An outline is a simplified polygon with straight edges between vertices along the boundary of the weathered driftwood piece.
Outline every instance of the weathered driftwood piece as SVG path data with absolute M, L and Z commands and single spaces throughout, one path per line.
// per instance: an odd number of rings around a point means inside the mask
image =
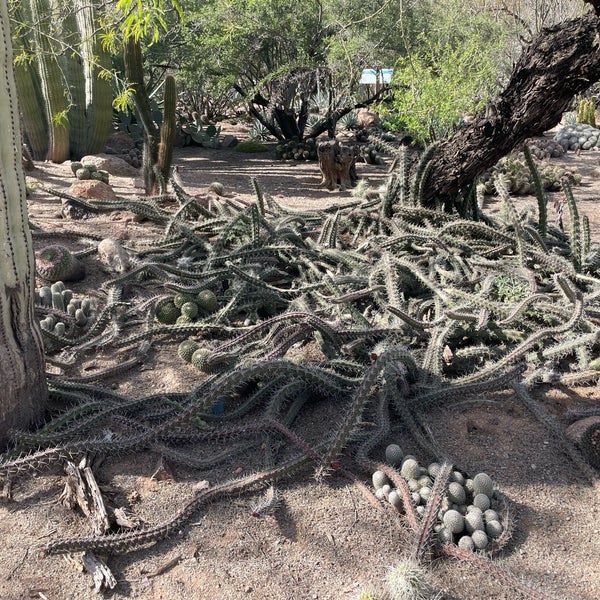
M 342 191 L 350 187 L 354 186 L 357 180 L 356 171 L 356 160 L 357 156 L 354 147 L 344 144 L 340 144 L 336 139 L 329 139 L 319 143 L 317 147 L 317 151 L 319 162 L 319 166 L 322 176 L 321 186 L 331 190 L 338 188 Z
M 103 560 L 99 558 L 94 554 L 90 552 L 84 552 L 82 558 L 83 565 L 86 571 L 92 575 L 94 582 L 94 589 L 96 593 L 106 590 L 111 590 L 115 588 L 117 584 L 117 582 L 110 569 Z
M 100 490 L 90 467 L 85 465 L 85 460 L 78 467 L 68 460 L 65 469 L 67 472 L 67 481 L 63 492 L 60 499 L 63 504 L 71 508 L 78 506 L 86 517 L 88 517 L 92 525 L 93 530 L 95 535 L 103 535 L 110 529 L 110 525 L 105 505 Z

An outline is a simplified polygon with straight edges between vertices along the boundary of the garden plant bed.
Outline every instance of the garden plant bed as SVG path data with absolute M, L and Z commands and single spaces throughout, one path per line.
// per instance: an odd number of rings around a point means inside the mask
M 357 599 L 361 591 L 380 589 L 388 568 L 406 555 L 410 537 L 403 517 L 382 503 L 379 508 L 357 483 L 337 471 L 321 480 L 314 479 L 314 465 L 307 466 L 276 484 L 282 503 L 274 513 L 253 517 L 253 507 L 265 490 L 226 495 L 200 507 L 195 516 L 168 539 L 133 551 L 110 556 L 107 561 L 118 582 L 109 598 L 180 598 L 322 600 Z M 515 521 L 513 537 L 497 559 L 499 565 L 554 598 L 592 600 L 600 596 L 600 507 L 597 487 L 590 486 L 547 430 L 509 392 L 476 393 L 477 402 L 435 407 L 428 414 L 427 424 L 442 450 L 457 461 L 458 466 L 471 475 L 484 471 L 491 475 L 506 498 Z M 61 556 L 40 557 L 40 549 L 52 539 L 91 534 L 84 516 L 57 503 L 64 485 L 64 473 L 58 465 L 51 471 L 15 482 L 12 497 L 0 504 L 0 599 L 45 597 L 51 600 L 96 598 L 91 577 Z M 202 470 L 171 464 L 159 465 L 159 455 L 149 451 L 108 456 L 95 471 L 101 489 L 111 506 L 128 506 L 149 525 L 167 520 L 195 494 L 200 481 L 212 486 L 263 467 L 266 441 L 258 434 L 242 452 L 238 440 L 213 442 L 216 453 L 231 447 L 231 457 L 214 467 Z M 320 178 L 316 162 L 277 161 L 272 153 L 247 155 L 234 151 L 185 148 L 174 153 L 182 184 L 189 194 L 204 194 L 212 181 L 222 182 L 226 199 L 252 204 L 256 198 L 250 178 L 256 177 L 264 194 L 295 210 L 320 210 L 354 200 L 350 191 L 330 192 L 319 187 Z M 134 398 L 194 390 L 206 376 L 177 356 L 178 341 L 164 337 L 153 342 L 141 366 L 100 382 L 120 395 Z M 160 237 L 164 228 L 140 219 L 127 210 L 99 213 L 83 220 L 63 219 L 60 198 L 38 190 L 27 200 L 31 223 L 45 232 L 77 231 L 115 238 L 131 249 L 141 247 L 141 240 Z M 431 563 L 431 584 L 448 600 L 462 598 L 516 598 L 515 589 L 488 573 L 447 557 Z M 593 241 L 600 239 L 600 154 L 590 151 L 551 160 L 579 169 L 583 184 L 573 189 L 580 213 L 589 216 Z M 540 384 L 531 391 L 542 407 L 564 426 L 568 409 L 599 405 L 598 388 Z M 346 397 L 337 404 L 317 402 L 301 414 L 297 428 L 311 445 L 318 443 L 344 415 Z M 74 293 L 102 298 L 101 284 L 112 275 L 91 256 L 85 258 L 86 278 L 69 286 Z M 31 175 L 48 187 L 63 190 L 74 181 L 69 165 L 37 164 Z M 398 443 L 406 453 L 419 455 L 419 448 L 392 419 L 391 432 L 371 453 L 371 457 L 382 462 L 386 443 Z M 111 184 L 119 197 L 132 199 L 141 192 L 139 179 L 111 176 Z M 358 164 L 358 175 L 375 188 L 386 182 L 386 166 Z M 100 369 L 114 366 L 132 356 L 99 351 L 95 364 Z M 317 361 L 323 358 L 315 343 L 290 350 Z M 484 209 L 493 215 L 501 210 L 498 201 L 488 198 Z M 536 198 L 514 198 L 517 208 Z M 372 486 L 368 474 L 357 472 L 362 483 Z M 37 238 L 36 250 L 48 242 Z M 549 223 L 555 218 L 550 205 Z M 551 202 L 562 194 L 552 193 Z

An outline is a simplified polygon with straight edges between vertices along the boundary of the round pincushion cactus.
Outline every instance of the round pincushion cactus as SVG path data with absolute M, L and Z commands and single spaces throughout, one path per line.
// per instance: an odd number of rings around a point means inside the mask
M 447 530 L 454 534 L 461 533 L 464 528 L 464 518 L 462 514 L 456 510 L 451 509 L 444 513 L 442 521 L 444 525 Z
M 198 314 L 198 305 L 193 302 L 186 302 L 180 307 L 181 315 L 189 318 L 194 319 Z
M 403 503 L 401 498 L 397 491 L 393 490 L 391 490 L 388 495 L 388 500 L 391 505 L 398 510 L 401 511 L 403 506 Z
M 191 358 L 191 364 L 196 368 L 201 371 L 206 373 L 210 372 L 209 361 L 211 354 L 212 354 L 210 350 L 205 348 L 198 348 L 193 354 Z
M 172 299 L 167 299 L 158 303 L 156 307 L 155 317 L 160 323 L 167 324 L 176 324 L 177 318 L 181 315 L 180 310 L 174 303 Z
M 489 496 L 480 492 L 479 494 L 476 494 L 473 500 L 473 504 L 477 507 L 482 511 L 486 511 L 490 508 L 491 502 Z
M 416 459 L 408 457 L 406 457 L 402 463 L 401 473 L 405 478 L 410 479 L 417 479 L 421 474 L 419 465 Z
M 187 363 L 191 362 L 194 353 L 199 347 L 197 343 L 194 340 L 188 339 L 181 342 L 178 347 L 178 356 Z
M 475 496 L 478 494 L 484 494 L 491 498 L 493 491 L 493 481 L 490 476 L 485 473 L 478 473 L 473 479 L 473 492 Z
M 489 542 L 488 537 L 483 530 L 477 530 L 472 532 L 471 537 L 474 544 L 477 549 L 485 549 L 488 545 Z
M 457 545 L 461 548 L 461 549 L 469 551 L 474 551 L 475 547 L 474 541 L 473 540 L 471 536 L 465 535 L 460 538 Z
M 374 488 L 377 489 L 381 488 L 385 485 L 389 483 L 389 481 L 386 474 L 381 471 L 375 471 L 372 475 L 372 480 Z
M 385 453 L 386 461 L 390 465 L 395 467 L 401 465 L 404 455 L 402 449 L 396 444 L 391 444 L 386 447 Z
M 215 181 L 210 184 L 208 188 L 209 191 L 214 193 L 219 196 L 224 196 L 224 188 L 223 184 L 217 181 Z
M 51 245 L 45 247 L 36 254 L 36 272 L 42 278 L 48 281 L 80 281 L 85 275 L 85 269 L 83 265 L 72 253 L 69 249 L 59 245 Z
M 467 513 L 464 518 L 465 527 L 466 531 L 470 534 L 477 530 L 484 530 L 484 524 L 483 519 L 481 514 L 475 511 L 472 511 Z
M 466 495 L 465 491 L 463 487 L 460 483 L 456 482 L 451 482 L 448 486 L 447 494 L 449 499 L 454 503 L 461 505 L 466 502 Z
M 489 537 L 493 538 L 497 538 L 503 533 L 504 529 L 501 523 L 497 520 L 488 520 L 485 525 L 485 531 Z
M 203 290 L 197 294 L 196 302 L 201 309 L 207 312 L 211 313 L 216 311 L 218 307 L 218 301 L 217 297 L 213 291 L 209 290 Z
M 172 301 L 177 308 L 181 308 L 185 303 L 193 301 L 193 297 L 191 295 L 183 293 L 178 293 L 173 297 Z
M 580 446 L 582 452 L 590 464 L 597 469 L 600 469 L 600 423 L 591 423 L 586 429 L 581 437 Z

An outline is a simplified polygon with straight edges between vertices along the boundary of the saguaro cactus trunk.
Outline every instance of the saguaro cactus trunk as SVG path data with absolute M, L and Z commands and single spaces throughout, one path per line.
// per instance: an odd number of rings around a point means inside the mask
M 39 325 L 34 316 L 33 302 L 35 278 L 35 270 L 32 240 L 29 231 L 25 197 L 25 179 L 21 162 L 21 136 L 7 3 L 0 1 L 0 62 L 2 67 L 0 81 L 0 118 L 5 134 L 0 149 L 0 252 L 0 381 L 3 387 L 0 399 L 0 450 L 7 440 L 7 432 L 10 428 L 27 426 L 40 416 L 45 407 L 47 396 L 42 339 Z

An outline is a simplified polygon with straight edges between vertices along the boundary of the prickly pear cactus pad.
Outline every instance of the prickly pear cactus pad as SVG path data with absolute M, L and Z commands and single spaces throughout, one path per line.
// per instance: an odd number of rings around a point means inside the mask
M 510 536 L 508 511 L 505 499 L 490 476 L 485 472 L 478 473 L 471 477 L 459 470 L 453 470 L 441 501 L 434 527 L 435 536 L 439 544 L 455 544 L 460 548 L 475 552 L 495 553 L 505 545 Z M 434 462 L 427 465 L 419 463 L 414 456 L 408 455 L 397 461 L 403 450 L 396 444 L 390 444 L 386 449 L 386 462 L 398 470 L 406 482 L 418 514 L 422 516 L 433 489 L 436 478 L 440 471 L 440 463 Z M 387 476 L 382 471 L 375 471 L 372 477 L 373 484 L 377 498 L 390 504 L 399 511 L 403 511 L 402 495 L 396 490 Z

